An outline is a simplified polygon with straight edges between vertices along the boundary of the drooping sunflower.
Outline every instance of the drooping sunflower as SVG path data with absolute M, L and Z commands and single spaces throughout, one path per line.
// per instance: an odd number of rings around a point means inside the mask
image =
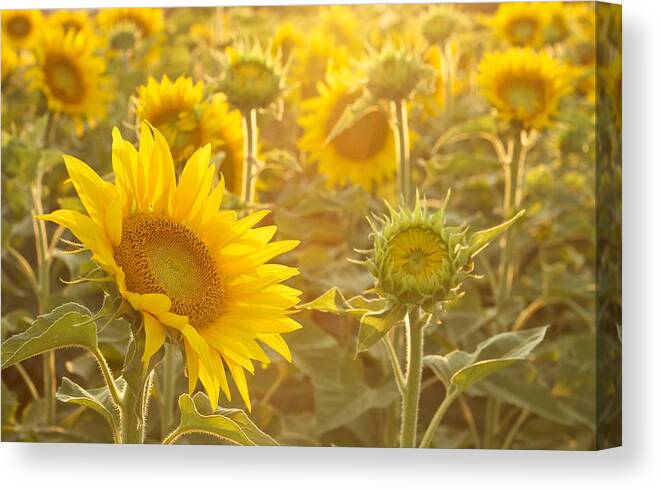
M 221 149 L 225 154 L 222 169 L 233 193 L 237 185 L 235 175 L 240 176 L 240 167 L 242 159 L 242 136 L 241 117 L 238 111 L 230 110 L 224 98 L 218 95 L 206 100 L 204 95 L 205 87 L 203 82 L 194 83 L 190 77 L 179 76 L 173 83 L 167 76 L 163 76 L 160 82 L 150 77 L 146 85 L 139 86 L 136 102 L 136 114 L 139 122 L 147 121 L 159 130 L 164 136 L 170 147 L 176 162 L 182 163 L 190 157 L 196 149 L 209 143 L 213 152 Z
M 96 18 L 99 25 L 106 34 L 111 51 L 115 53 L 135 48 L 145 41 L 156 36 L 164 31 L 165 26 L 163 10 L 159 8 L 109 8 L 100 10 Z M 153 57 L 158 53 L 157 45 L 152 45 L 147 52 L 147 57 Z
M 542 127 L 549 124 L 549 117 L 555 112 L 561 99 L 570 89 L 570 71 L 562 64 L 545 53 L 537 53 L 530 49 L 512 48 L 502 52 L 494 52 L 486 54 L 479 65 L 478 81 L 483 95 L 490 101 L 503 119 L 520 121 L 526 127 Z
M 7 44 L 17 49 L 32 47 L 39 33 L 39 27 L 43 20 L 43 14 L 38 10 L 2 10 L 2 42 Z
M 299 122 L 304 131 L 299 141 L 300 150 L 309 152 L 311 159 L 318 162 L 318 169 L 326 177 L 328 185 L 332 187 L 341 187 L 351 183 L 359 185 L 368 190 L 392 178 L 396 170 L 395 159 L 395 141 L 390 126 L 388 115 L 379 105 L 327 143 L 328 137 L 346 108 L 360 97 L 362 91 L 355 87 L 351 75 L 344 71 L 336 73 L 329 73 L 325 84 L 319 84 L 319 96 L 304 101 Z
M 349 58 L 345 47 L 336 45 L 319 30 L 315 30 L 306 40 L 306 42 L 294 49 L 290 69 L 290 78 L 296 87 L 292 94 L 297 98 L 303 100 L 318 95 L 318 84 L 323 81 L 328 71 L 339 70 L 347 66 Z
M 496 13 L 489 23 L 495 31 L 498 36 L 509 43 L 514 46 L 529 47 L 536 47 L 542 44 L 544 39 L 545 18 L 544 7 L 538 4 L 522 2 L 500 4 Z
M 214 167 L 210 162 L 210 145 L 202 147 L 188 160 L 177 182 L 172 158 L 165 137 L 143 123 L 138 150 L 122 138 L 117 128 L 113 132 L 112 162 L 115 183 L 105 181 L 83 162 L 71 156 L 65 156 L 65 163 L 71 180 L 87 212 L 60 209 L 39 218 L 65 226 L 91 252 L 93 260 L 114 280 L 121 295 L 143 319 L 146 341 L 143 361 L 147 362 L 162 347 L 167 337 L 183 347 L 190 392 L 194 390 L 199 378 L 215 408 L 221 390 L 230 398 L 227 369 L 247 407 L 250 403 L 245 371 L 253 372 L 253 359 L 268 364 L 269 358 L 260 344 L 267 345 L 290 361 L 291 354 L 281 335 L 301 327 L 290 316 L 301 292 L 280 283 L 298 273 L 295 268 L 266 262 L 297 247 L 298 241 L 270 241 L 276 231 L 275 226 L 254 227 L 268 212 L 258 211 L 238 220 L 234 211 L 219 210 L 224 191 L 223 181 L 213 186 Z
M 91 127 L 95 125 L 96 121 L 103 118 L 107 110 L 106 106 L 109 99 L 108 80 L 105 75 L 106 67 L 103 59 L 92 54 L 93 46 L 84 33 L 70 30 L 65 33 L 62 29 L 50 29 L 44 32 L 35 48 L 36 64 L 27 72 L 31 88 L 41 91 L 45 95 L 49 109 L 54 112 L 65 114 L 73 118 L 78 133 L 82 132 L 85 120 Z

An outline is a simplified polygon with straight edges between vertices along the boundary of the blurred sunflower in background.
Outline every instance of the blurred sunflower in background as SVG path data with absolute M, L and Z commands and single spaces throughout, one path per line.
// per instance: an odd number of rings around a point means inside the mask
M 357 57 L 361 55 L 363 51 L 363 38 L 360 36 L 362 31 L 360 22 L 352 10 L 342 5 L 331 5 L 321 10 L 320 17 L 320 29 L 324 33 L 326 38 L 332 38 L 336 44 L 344 46 L 350 51 L 352 56 Z
M 93 23 L 87 10 L 55 10 L 47 16 L 47 22 L 50 28 L 58 28 L 67 31 L 72 30 L 77 33 L 82 32 L 89 40 L 93 39 L 95 35 L 92 27 Z
M 135 50 L 147 41 L 153 41 L 153 38 L 164 31 L 165 27 L 163 10 L 159 8 L 109 8 L 100 10 L 96 18 L 99 25 L 106 34 L 109 46 L 116 54 L 129 50 Z M 157 53 L 157 46 L 153 45 L 147 49 L 147 57 L 152 59 Z
M 305 42 L 303 35 L 294 25 L 292 22 L 284 22 L 278 26 L 274 34 L 272 42 L 272 46 L 274 50 L 274 55 L 279 50 L 283 60 L 286 62 L 290 57 L 294 50 L 302 46 Z
M 483 96 L 487 98 L 497 110 L 500 116 L 507 120 L 513 120 L 521 122 L 523 126 L 539 128 L 548 125 L 550 116 L 555 112 L 561 99 L 571 88 L 570 84 L 571 78 L 569 70 L 561 63 L 545 53 L 537 53 L 530 49 L 522 48 L 512 48 L 503 52 L 494 52 L 486 54 L 480 63 L 478 80 Z
M 43 16 L 40 10 L 2 10 L 2 39 L 3 45 L 6 43 L 10 46 L 16 49 L 29 48 L 35 43 L 39 34 L 40 26 L 43 21 Z
M 571 32 L 570 18 L 571 10 L 566 7 L 562 2 L 549 2 L 544 4 L 544 12 L 546 19 L 544 30 L 544 41 L 549 44 L 555 44 L 563 42 L 570 36 Z
M 318 95 L 318 84 L 324 80 L 328 71 L 338 70 L 347 66 L 349 62 L 349 57 L 346 47 L 337 45 L 324 36 L 323 32 L 315 30 L 302 45 L 295 48 L 292 54 L 292 61 L 290 67 L 291 80 L 297 85 L 294 93 L 295 97 L 303 100 Z
M 318 162 L 318 171 L 326 176 L 328 185 L 332 187 L 342 187 L 350 183 L 358 185 L 369 191 L 392 178 L 396 170 L 395 157 L 395 141 L 390 126 L 388 113 L 381 107 L 377 105 L 355 123 L 328 142 L 328 137 L 347 107 L 361 97 L 362 89 L 355 86 L 353 77 L 347 72 L 329 73 L 325 83 L 319 85 L 319 95 L 304 102 L 299 122 L 304 131 L 299 141 L 300 149 L 308 152 L 312 160 Z
M 172 157 L 164 136 L 144 124 L 141 131 L 139 152 L 114 129 L 112 156 L 115 184 L 102 180 L 88 165 L 73 157 L 65 156 L 67 171 L 87 214 L 62 208 L 40 218 L 66 227 L 92 254 L 93 259 L 115 282 L 122 297 L 143 316 L 146 341 L 143 361 L 147 362 L 162 347 L 168 335 L 175 342 L 183 345 L 189 388 L 193 392 L 199 378 L 209 396 L 212 406 L 216 408 L 221 390 L 231 400 L 227 369 L 247 407 L 250 403 L 245 371 L 254 373 L 253 360 L 268 364 L 271 360 L 260 344 L 267 345 L 290 361 L 292 356 L 281 334 L 299 329 L 300 325 L 289 317 L 301 292 L 279 283 L 299 273 L 295 268 L 266 262 L 297 247 L 298 242 L 293 240 L 270 242 L 276 231 L 276 226 L 254 227 L 269 211 L 258 211 L 238 220 L 234 211 L 219 210 L 224 192 L 224 182 L 213 185 L 214 166 L 210 164 L 210 145 L 200 148 L 187 162 L 177 182 Z
M 499 37 L 514 46 L 526 47 L 536 47 L 541 45 L 544 40 L 545 18 L 544 8 L 537 4 L 524 2 L 500 4 L 496 13 L 488 22 Z
M 147 121 L 163 134 L 173 154 L 175 162 L 182 163 L 191 156 L 197 148 L 209 143 L 213 152 L 221 148 L 224 153 L 223 170 L 228 169 L 228 175 L 232 177 L 232 184 L 236 185 L 233 178 L 236 164 L 240 166 L 242 155 L 242 134 L 240 114 L 236 111 L 230 111 L 224 98 L 219 95 L 205 100 L 205 84 L 200 81 L 194 84 L 191 77 L 180 76 L 174 82 L 164 75 L 159 83 L 153 76 L 148 79 L 147 84 L 139 87 L 135 105 L 138 122 Z
M 31 88 L 40 91 L 45 95 L 49 109 L 56 113 L 63 113 L 73 118 L 77 133 L 82 133 L 85 121 L 92 127 L 105 116 L 110 95 L 107 89 L 109 81 L 105 73 L 106 67 L 104 60 L 92 53 L 93 45 L 83 32 L 76 32 L 72 30 L 65 32 L 60 29 L 50 29 L 43 32 L 35 49 L 36 63 L 27 73 Z

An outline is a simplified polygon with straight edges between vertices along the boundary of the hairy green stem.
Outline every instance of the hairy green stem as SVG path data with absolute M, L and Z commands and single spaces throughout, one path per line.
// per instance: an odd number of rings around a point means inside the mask
M 392 109 L 395 115 L 396 126 L 394 131 L 395 137 L 397 157 L 397 187 L 398 197 L 404 202 L 400 203 L 405 207 L 413 207 L 413 188 L 411 176 L 410 148 L 407 107 L 405 99 L 392 102 Z
M 400 444 L 402 448 L 416 448 L 418 411 L 422 370 L 422 364 L 424 340 L 424 328 L 426 324 L 418 307 L 414 307 L 409 312 L 407 316 L 407 367 L 406 384 L 404 392 L 401 429 Z
M 176 371 L 176 354 L 174 345 L 165 344 L 165 357 L 162 362 L 162 374 L 160 387 L 161 393 L 160 399 L 161 403 L 160 409 L 161 415 L 161 434 L 163 438 L 170 432 L 174 422 L 174 410 L 176 395 L 175 393 L 177 376 Z
M 432 419 L 422 439 L 420 446 L 422 448 L 428 448 L 433 440 L 435 434 L 445 414 L 453 402 L 460 393 L 457 391 L 448 391 L 443 401 L 437 410 Z
M 241 195 L 242 200 L 246 203 L 250 204 L 254 202 L 255 195 L 257 164 L 257 145 L 258 137 L 257 114 L 256 109 L 252 109 L 242 115 L 244 148 Z

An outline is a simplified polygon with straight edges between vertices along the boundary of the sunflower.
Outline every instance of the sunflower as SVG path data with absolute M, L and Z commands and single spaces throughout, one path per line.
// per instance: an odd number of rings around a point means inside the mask
M 65 33 L 62 29 L 51 29 L 44 32 L 35 48 L 36 64 L 27 72 L 31 88 L 41 91 L 46 97 L 49 109 L 54 112 L 67 114 L 73 118 L 78 133 L 82 132 L 84 120 L 92 127 L 104 117 L 109 96 L 107 88 L 108 80 L 105 76 L 106 67 L 102 58 L 94 56 L 92 52 L 93 47 L 84 33 L 70 30 Z
M 305 42 L 302 33 L 290 22 L 281 23 L 274 34 L 272 46 L 275 51 L 279 50 L 284 61 L 288 60 L 295 48 L 302 46 Z
M 163 32 L 165 27 L 163 10 L 159 8 L 109 8 L 100 10 L 96 19 L 100 27 L 107 33 L 110 48 L 115 53 L 134 48 L 146 40 L 154 37 Z M 157 55 L 156 47 L 152 46 L 147 53 L 148 58 Z
M 352 10 L 352 6 L 340 5 L 332 5 L 321 10 L 320 17 L 320 28 L 326 39 L 332 38 L 335 43 L 346 47 L 351 51 L 352 55 L 357 56 L 361 54 L 363 50 L 363 40 L 360 35 L 362 31 L 360 22 Z
M 563 42 L 568 38 L 571 32 L 570 23 L 570 16 L 572 11 L 560 2 L 549 2 L 544 5 L 544 9 L 546 20 L 544 28 L 544 39 L 546 43 L 553 44 Z
M 112 153 L 114 184 L 104 181 L 86 163 L 69 156 L 64 157 L 69 176 L 88 214 L 62 209 L 38 217 L 66 227 L 91 252 L 93 260 L 114 280 L 121 295 L 142 316 L 146 338 L 143 361 L 147 362 L 162 346 L 168 336 L 183 347 L 189 390 L 193 392 L 199 378 L 215 408 L 221 389 L 229 400 L 231 396 L 226 367 L 248 409 L 250 404 L 245 372 L 254 373 L 253 360 L 267 364 L 270 360 L 260 344 L 267 345 L 290 361 L 291 354 L 281 335 L 301 327 L 290 316 L 301 292 L 280 283 L 298 273 L 295 268 L 266 262 L 297 247 L 298 241 L 270 241 L 276 231 L 275 226 L 254 227 L 268 212 L 258 211 L 238 220 L 234 211 L 219 210 L 224 191 L 224 182 L 212 185 L 214 167 L 210 162 L 210 145 L 197 150 L 187 162 L 177 182 L 172 157 L 165 138 L 158 131 L 143 123 L 138 151 L 114 129 Z
M 368 190 L 390 179 L 395 174 L 395 142 L 389 123 L 389 116 L 381 107 L 377 106 L 347 129 L 328 143 L 328 137 L 346 108 L 360 97 L 361 91 L 353 86 L 351 75 L 346 72 L 329 74 L 326 83 L 319 85 L 320 95 L 303 102 L 300 123 L 304 131 L 299 141 L 300 149 L 309 152 L 312 159 L 318 162 L 320 172 L 326 175 L 328 186 L 341 187 L 350 182 L 359 185 Z
M 570 89 L 570 72 L 565 66 L 545 53 L 537 53 L 529 49 L 512 48 L 503 52 L 495 52 L 486 54 L 480 63 L 478 81 L 483 94 L 494 106 L 502 117 L 508 120 L 517 120 L 527 127 L 542 127 L 549 124 L 549 118 L 556 110 L 560 100 Z
M 88 39 L 94 39 L 94 33 L 92 27 L 92 23 L 87 10 L 57 10 L 46 17 L 50 28 L 59 28 L 65 31 L 72 30 L 75 32 L 83 32 Z
M 292 54 L 292 61 L 290 69 L 290 79 L 296 83 L 295 97 L 303 100 L 318 95 L 317 87 L 319 83 L 323 81 L 328 71 L 342 69 L 348 65 L 348 53 L 345 47 L 336 45 L 327 38 L 322 31 L 314 30 L 303 44 L 295 48 Z
M 15 48 L 30 48 L 36 40 L 39 32 L 39 27 L 43 19 L 42 13 L 38 10 L 2 10 L 2 41 Z
M 164 136 L 170 147 L 176 162 L 182 163 L 190 157 L 196 149 L 208 143 L 214 152 L 220 149 L 224 152 L 223 171 L 227 173 L 226 177 L 231 176 L 230 180 L 232 192 L 235 185 L 236 165 L 240 166 L 242 159 L 242 131 L 240 114 L 236 111 L 230 111 L 224 98 L 219 95 L 204 101 L 204 82 L 193 83 L 192 78 L 180 76 L 173 83 L 167 76 L 163 76 L 160 82 L 150 77 L 146 85 L 139 86 L 136 102 L 136 114 L 139 122 L 147 121 L 159 130 Z
M 489 23 L 500 37 L 515 46 L 522 46 L 535 47 L 542 44 L 544 36 L 545 20 L 544 7 L 533 3 L 521 2 L 500 4 L 496 13 Z

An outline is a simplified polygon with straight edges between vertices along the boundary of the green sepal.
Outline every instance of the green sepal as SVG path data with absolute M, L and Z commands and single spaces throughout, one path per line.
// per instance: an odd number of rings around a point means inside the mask
M 472 259 L 483 250 L 492 241 L 498 236 L 503 233 L 509 228 L 525 214 L 525 210 L 520 210 L 514 217 L 494 227 L 479 231 L 475 233 L 470 237 L 469 244 L 470 255 Z

